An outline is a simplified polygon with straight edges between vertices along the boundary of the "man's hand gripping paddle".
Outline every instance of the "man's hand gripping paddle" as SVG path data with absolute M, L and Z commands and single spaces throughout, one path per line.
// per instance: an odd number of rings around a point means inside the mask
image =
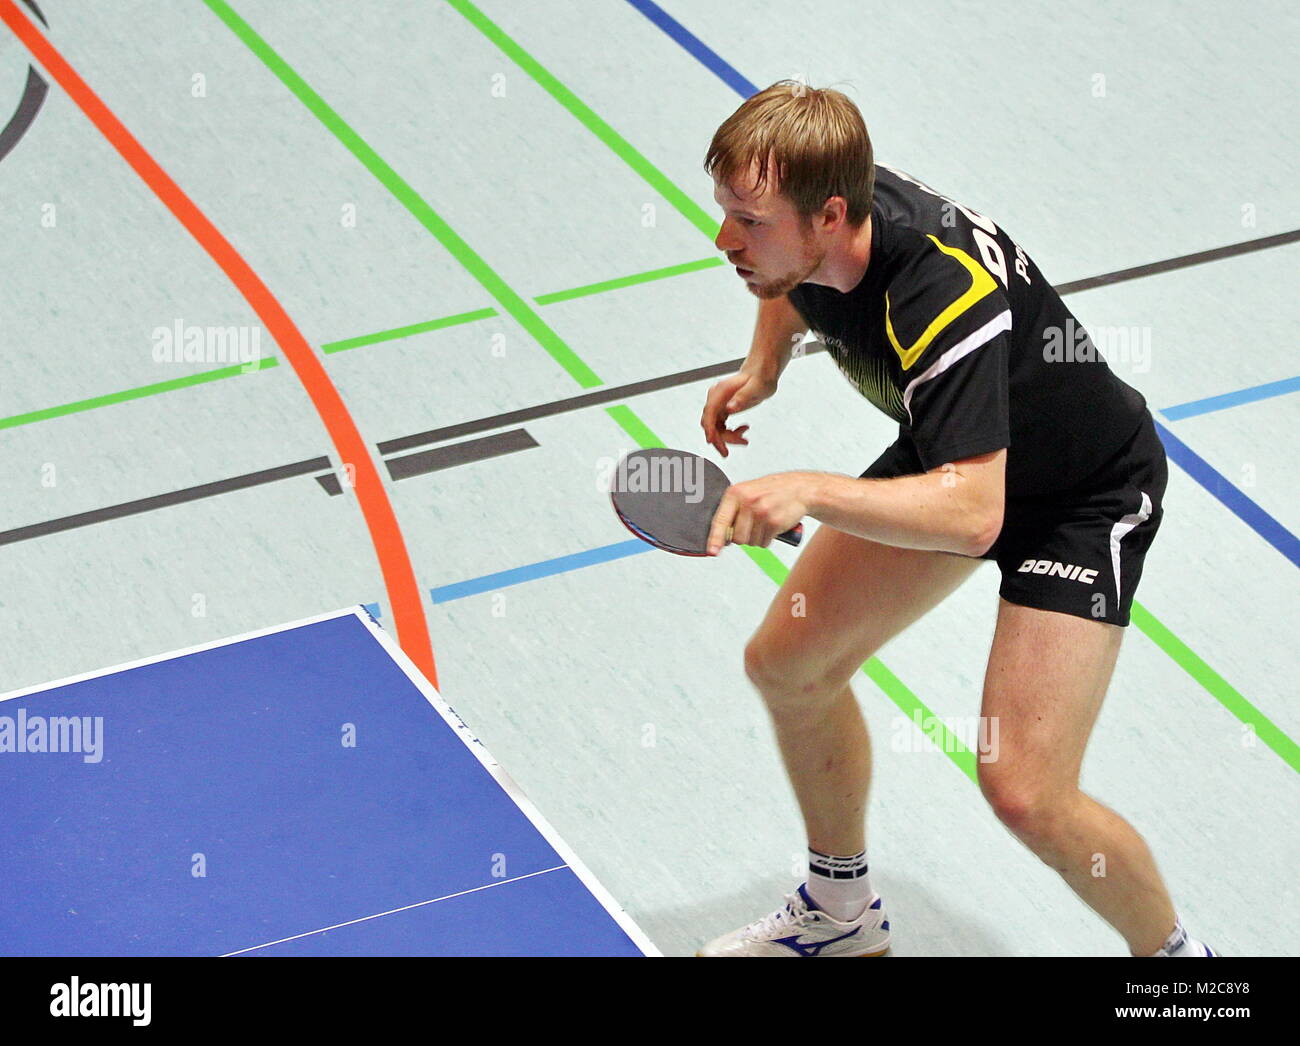
M 685 451 L 661 448 L 632 451 L 620 460 L 611 481 L 610 496 L 616 515 L 632 533 L 653 546 L 678 555 L 705 556 L 711 524 L 730 482 L 718 465 L 700 456 Z M 801 523 L 776 538 L 793 546 L 799 546 L 804 529 Z M 726 543 L 732 540 L 732 528 L 727 528 Z

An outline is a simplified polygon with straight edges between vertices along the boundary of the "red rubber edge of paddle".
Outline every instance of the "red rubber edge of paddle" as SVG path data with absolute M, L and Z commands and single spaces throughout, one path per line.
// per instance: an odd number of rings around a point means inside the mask
M 803 534 L 803 524 L 799 523 L 788 531 L 781 534 L 777 535 L 777 539 L 796 547 L 800 544 Z
M 696 557 L 708 557 L 708 552 L 690 552 L 674 548 L 663 544 L 653 539 L 649 535 L 630 524 L 619 510 L 611 492 L 611 504 L 615 512 L 616 516 L 629 532 L 639 539 L 656 548 L 676 555 Z
M 611 490 L 610 497 L 612 506 L 618 519 L 634 536 L 658 549 L 682 556 L 708 557 L 707 551 L 699 553 L 685 551 L 662 544 L 628 522 L 619 509 Z M 794 527 L 787 531 L 777 535 L 777 539 L 792 546 L 798 547 L 802 540 L 804 528 L 801 522 Z

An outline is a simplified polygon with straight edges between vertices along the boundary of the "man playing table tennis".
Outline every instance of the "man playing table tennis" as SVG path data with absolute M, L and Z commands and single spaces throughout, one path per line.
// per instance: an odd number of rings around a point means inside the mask
M 898 438 L 860 477 L 800 470 L 731 485 L 712 522 L 709 552 L 716 554 L 733 526 L 733 542 L 762 547 L 807 515 L 822 522 L 745 648 L 745 670 L 765 701 L 805 821 L 809 875 L 779 910 L 703 946 L 702 955 L 840 956 L 881 954 L 889 947 L 890 923 L 868 876 L 864 823 L 871 767 L 870 741 L 848 680 L 881 646 L 952 592 L 986 559 L 996 560 L 1002 575 L 995 633 L 985 676 L 981 715 L 998 718 L 999 758 L 978 764 L 980 788 L 1001 821 L 1125 939 L 1131 956 L 1215 954 L 1186 933 L 1146 843 L 1122 817 L 1078 789 L 1082 755 L 1111 677 L 1145 555 L 1159 525 L 1167 476 L 1165 454 L 1142 396 L 1115 376 L 1028 255 L 995 223 L 892 168 L 876 165 L 865 123 L 853 102 L 838 92 L 783 80 L 746 100 L 716 131 L 704 163 L 726 216 L 716 242 L 760 304 L 752 348 L 740 371 L 711 388 L 701 421 L 707 440 L 726 458 L 728 444 L 745 444 L 745 426 L 728 430 L 727 417 L 770 398 L 797 342 L 811 329 L 862 395 L 900 424 Z

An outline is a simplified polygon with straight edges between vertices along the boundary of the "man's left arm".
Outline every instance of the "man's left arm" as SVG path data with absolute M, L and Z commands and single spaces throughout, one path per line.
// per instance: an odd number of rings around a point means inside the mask
M 1006 449 L 1002 449 L 945 465 L 925 473 L 882 479 L 860 478 L 828 473 L 810 473 L 809 514 L 829 526 L 877 542 L 907 548 L 942 550 L 977 557 L 987 551 L 1001 531 L 1004 511 Z
M 949 463 L 925 473 L 882 479 L 852 477 L 841 474 L 806 471 L 779 473 L 730 486 L 716 512 L 708 543 L 710 554 L 716 554 L 725 542 L 726 528 L 735 525 L 732 542 L 765 547 L 779 534 L 808 515 L 831 527 L 871 540 L 899 547 L 945 551 L 977 557 L 989 549 L 1002 528 L 1005 497 L 1006 448 Z

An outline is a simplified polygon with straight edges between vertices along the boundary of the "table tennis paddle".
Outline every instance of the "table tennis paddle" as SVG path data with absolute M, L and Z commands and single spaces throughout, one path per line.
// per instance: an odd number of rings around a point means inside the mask
M 610 498 L 617 516 L 635 536 L 660 549 L 680 555 L 707 556 L 707 540 L 714 516 L 730 481 L 717 465 L 697 454 L 665 448 L 649 448 L 634 451 L 621 458 L 610 482 Z M 801 523 L 776 538 L 793 546 L 799 546 L 804 529 Z M 729 527 L 725 541 L 731 542 L 732 532 Z

